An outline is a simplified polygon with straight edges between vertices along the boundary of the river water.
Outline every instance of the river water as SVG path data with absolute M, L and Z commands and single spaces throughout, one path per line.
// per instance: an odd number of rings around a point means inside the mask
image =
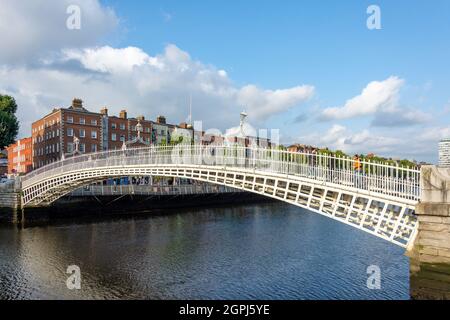
M 173 210 L 167 215 L 80 222 L 68 221 L 21 229 L 10 226 L 0 226 L 0 299 L 409 299 L 409 261 L 401 248 L 346 225 L 287 204 L 271 203 L 227 207 Z M 69 290 L 66 285 L 68 265 L 78 265 L 81 271 L 81 290 Z M 377 290 L 367 288 L 367 267 L 377 265 L 381 272 L 381 289 Z

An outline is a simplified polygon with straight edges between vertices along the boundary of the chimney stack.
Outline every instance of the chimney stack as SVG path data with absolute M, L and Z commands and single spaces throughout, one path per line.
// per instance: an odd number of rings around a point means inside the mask
M 163 116 L 158 116 L 156 120 L 157 123 L 162 124 L 166 124 L 166 118 Z
M 125 110 L 121 110 L 119 114 L 119 117 L 123 119 L 127 119 L 127 111 Z
M 105 107 L 103 107 L 100 111 L 101 114 L 107 116 L 108 114 L 108 109 Z
M 74 98 L 72 101 L 72 108 L 75 109 L 82 109 L 83 107 L 83 102 L 82 100 L 78 98 Z
M 144 121 L 145 119 L 146 118 L 142 115 L 139 115 L 141 116 L 136 117 L 137 120 Z

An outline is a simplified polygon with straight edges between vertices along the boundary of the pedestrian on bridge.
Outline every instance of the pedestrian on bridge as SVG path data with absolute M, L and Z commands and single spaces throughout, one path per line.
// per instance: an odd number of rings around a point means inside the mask
M 362 167 L 360 158 L 356 153 L 353 159 L 354 160 L 353 165 L 353 166 L 355 173 L 355 182 L 354 184 L 356 188 L 360 188 L 360 182 L 362 170 Z

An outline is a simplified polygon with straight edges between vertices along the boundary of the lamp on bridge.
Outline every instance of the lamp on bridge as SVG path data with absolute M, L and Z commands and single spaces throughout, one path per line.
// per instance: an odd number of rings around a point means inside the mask
M 136 126 L 137 136 L 138 140 L 142 139 L 141 138 L 141 134 L 143 131 L 143 127 L 141 123 L 140 124 L 140 120 L 138 120 L 138 122 Z
M 79 147 L 80 141 L 78 137 L 74 136 L 73 139 L 74 147 L 74 152 L 73 150 L 74 155 L 75 153 L 79 153 L 80 151 L 79 152 Z
M 122 150 L 126 150 L 129 146 L 134 147 L 146 147 L 150 146 L 150 143 L 144 140 L 142 136 L 144 129 L 140 119 L 138 119 L 138 122 L 135 127 L 135 131 L 137 132 L 137 136 L 133 139 L 128 141 L 127 142 L 123 141 L 122 148 Z
M 245 119 L 247 118 L 248 114 L 244 111 L 240 113 L 240 131 L 241 137 L 245 138 L 245 134 L 244 129 Z
M 61 158 L 61 160 L 65 160 L 67 156 L 68 157 L 72 157 L 76 155 L 82 154 L 82 153 L 79 149 L 80 143 L 80 139 L 74 135 L 73 138 L 73 148 L 71 152 L 65 153 L 63 151 Z

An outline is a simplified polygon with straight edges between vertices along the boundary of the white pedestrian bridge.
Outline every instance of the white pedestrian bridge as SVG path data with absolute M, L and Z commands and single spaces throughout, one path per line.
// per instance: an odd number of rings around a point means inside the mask
M 354 160 L 350 158 L 304 153 L 299 153 L 270 149 L 217 145 L 204 146 L 194 145 L 179 145 L 177 146 L 150 147 L 94 153 L 74 157 L 59 161 L 33 171 L 22 178 L 22 207 L 48 205 L 65 195 L 81 187 L 110 178 L 134 176 L 158 176 L 186 178 L 235 188 L 269 197 L 295 205 L 349 225 L 404 247 L 412 244 L 417 231 L 418 223 L 414 211 L 420 197 L 420 170 L 361 160 L 362 171 L 354 171 Z

